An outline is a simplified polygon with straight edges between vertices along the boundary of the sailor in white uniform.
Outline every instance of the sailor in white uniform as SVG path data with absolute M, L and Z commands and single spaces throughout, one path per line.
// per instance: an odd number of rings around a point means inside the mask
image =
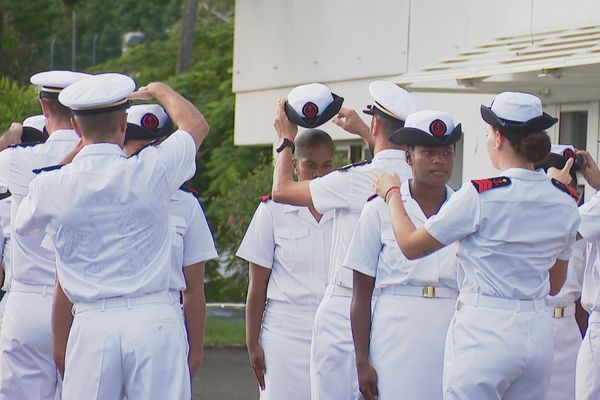
M 10 243 L 9 290 L 0 338 L 0 399 L 30 398 L 53 399 L 58 384 L 56 367 L 52 352 L 51 329 L 51 309 L 56 266 L 54 252 L 41 247 L 44 234 L 24 237 L 14 233 L 14 226 L 11 222 Z M 0 152 L 0 186 L 7 188 L 10 193 L 11 217 L 12 222 L 23 199 L 28 194 L 30 181 L 35 177 L 34 170 L 57 163 L 78 143 L 79 138 L 71 125 L 70 110 L 59 103 L 57 97 L 62 89 L 90 75 L 67 71 L 48 71 L 31 76 L 31 82 L 41 87 L 39 98 L 45 118 L 45 126 L 50 138 L 45 142 L 27 143 L 22 140 L 26 134 L 31 135 L 27 122 L 22 130 L 21 142 Z
M 170 222 L 173 238 L 172 271 L 170 279 L 171 283 L 170 288 L 178 304 L 181 292 L 183 319 L 186 329 L 189 347 L 188 362 L 192 378 L 200 366 L 203 354 L 206 312 L 206 303 L 204 291 L 204 272 L 206 262 L 218 257 L 211 231 L 197 194 L 183 185 L 172 197 L 170 205 Z M 127 117 L 128 124 L 125 136 L 124 151 L 131 156 L 141 151 L 149 144 L 157 144 L 173 132 L 173 124 L 163 108 L 157 104 L 134 105 L 128 110 Z
M 552 372 L 547 400 L 575 400 L 576 364 L 577 356 L 582 340 L 582 331 L 586 327 L 580 327 L 576 316 L 577 312 L 585 314 L 578 305 L 581 296 L 586 256 L 586 240 L 578 240 L 573 247 L 573 253 L 569 262 L 566 280 L 560 292 L 553 296 L 548 296 L 546 300 L 548 312 L 552 317 L 552 323 L 554 350 Z M 570 145 L 551 145 L 551 151 L 547 157 L 534 167 L 546 170 L 553 168 L 561 170 L 566 167 L 567 159 L 575 159 L 576 155 L 574 147 Z M 577 177 L 574 164 L 569 170 L 570 186 L 575 190 L 577 186 Z
M 0 301 L 0 328 L 8 298 L 7 292 L 12 278 L 10 260 L 10 245 L 11 227 L 10 223 L 11 211 L 11 195 L 9 191 L 3 190 L 0 194 L 0 258 L 2 266 L 3 280 L 1 291 L 6 292 Z M 43 115 L 37 115 L 26 118 L 23 122 L 22 126 L 21 143 L 33 143 L 44 142 L 47 138 L 46 127 L 45 129 L 46 120 Z M 20 129 L 17 125 L 15 129 Z
M 72 109 L 74 127 L 83 138 L 83 147 L 69 165 L 45 168 L 31 184 L 29 194 L 24 199 L 14 220 L 13 231 L 19 235 L 48 234 L 56 251 L 57 281 L 52 314 L 54 350 L 59 367 L 65 359 L 62 399 L 120 399 L 124 394 L 129 399 L 187 399 L 191 398 L 186 337 L 178 307 L 174 303 L 169 280 L 173 250 L 168 211 L 171 197 L 194 173 L 196 151 L 208 133 L 208 127 L 201 113 L 190 103 L 165 84 L 153 83 L 132 94 L 136 84 L 130 77 L 118 74 L 99 74 L 77 82 L 60 93 L 58 101 Z M 160 145 L 147 147 L 136 156 L 129 158 L 122 152 L 129 99 L 149 100 L 153 98 L 163 105 L 179 129 Z
M 359 382 L 364 399 L 396 399 L 400 396 L 405 400 L 442 399 L 442 377 L 444 352 L 447 330 L 454 313 L 458 291 L 456 246 L 451 245 L 432 255 L 413 261 L 406 259 L 398 248 L 392 228 L 388 209 L 383 198 L 375 197 L 364 207 L 343 265 L 354 270 L 354 291 L 351 314 L 353 335 L 356 350 Z M 399 129 L 390 139 L 393 143 L 407 145 L 407 163 L 412 166 L 413 178 L 403 182 L 401 188 L 393 188 L 387 195 L 399 192 L 406 210 L 412 222 L 420 227 L 449 200 L 453 190 L 446 184 L 451 177 L 454 163 L 454 145 L 462 136 L 461 125 L 455 126 L 451 116 L 443 112 L 426 110 L 410 114 L 403 128 Z M 380 291 L 375 307 L 371 314 L 371 306 L 374 290 Z
M 275 203 L 265 195 L 250 224 L 236 255 L 250 262 L 250 278 L 246 310 L 246 332 L 249 357 L 260 387 L 260 398 L 264 400 L 286 399 L 291 400 L 310 399 L 310 352 L 314 317 L 327 285 L 333 222 L 333 211 L 321 215 L 311 207 L 302 207 Z M 330 136 L 317 128 L 303 131 L 295 140 L 294 170 L 300 181 L 315 179 L 333 171 L 334 144 Z
M 364 140 L 373 145 L 374 157 L 371 162 L 363 162 L 342 168 L 323 177 L 308 181 L 294 182 L 292 174 L 292 151 L 283 148 L 276 162 L 272 194 L 274 201 L 297 206 L 313 206 L 320 213 L 334 210 L 332 249 L 327 291 L 315 317 L 311 355 L 311 383 L 313 400 L 333 399 L 338 400 L 355 400 L 359 395 L 356 367 L 350 320 L 350 306 L 352 295 L 352 271 L 342 267 L 345 255 L 363 207 L 372 193 L 371 176 L 376 171 L 388 171 L 397 173 L 407 180 L 411 175 L 410 167 L 406 163 L 403 147 L 390 143 L 389 138 L 396 129 L 402 127 L 406 117 L 419 108 L 412 95 L 391 82 L 377 81 L 370 85 L 369 90 L 374 101 L 367 112 L 373 116 L 370 132 L 356 114 L 344 109 L 340 110 L 340 123 L 350 131 L 369 136 Z M 275 125 L 279 139 L 293 141 L 298 128 L 284 114 L 285 101 L 281 100 Z
M 488 124 L 488 153 L 494 166 L 503 171 L 499 177 L 468 182 L 454 194 L 447 204 L 420 229 L 416 229 L 407 215 L 399 196 L 388 198 L 394 234 L 403 253 L 409 259 L 422 258 L 458 240 L 459 263 L 465 274 L 457 304 L 457 311 L 449 328 L 444 360 L 444 400 L 469 399 L 537 400 L 546 398 L 552 365 L 551 317 L 545 307 L 545 296 L 558 293 L 565 280 L 568 262 L 579 224 L 576 196 L 570 188 L 557 181 L 551 181 L 542 170 L 533 170 L 533 165 L 548 154 L 550 141 L 544 130 L 553 125 L 557 120 L 542 112 L 541 100 L 527 93 L 504 92 L 495 97 L 491 107 L 481 106 L 482 117 Z M 400 178 L 388 173 L 376 179 L 377 195 L 383 196 L 392 187 L 400 185 Z
M 600 350 L 600 242 L 600 192 L 597 192 L 591 200 L 579 207 L 581 218 L 579 233 L 588 246 L 582 292 L 581 303 L 584 309 L 590 314 L 586 333 L 579 350 L 576 369 L 576 400 L 590 400 L 600 398 L 600 359 L 597 355 Z M 590 154 L 584 151 L 577 152 L 585 158 L 584 166 L 581 172 L 587 183 L 596 190 L 600 190 L 600 170 Z

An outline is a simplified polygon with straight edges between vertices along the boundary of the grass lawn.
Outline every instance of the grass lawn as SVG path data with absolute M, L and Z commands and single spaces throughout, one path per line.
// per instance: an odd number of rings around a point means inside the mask
M 205 347 L 238 347 L 245 346 L 245 323 L 243 319 L 229 319 L 212 316 L 207 316 L 206 327 Z

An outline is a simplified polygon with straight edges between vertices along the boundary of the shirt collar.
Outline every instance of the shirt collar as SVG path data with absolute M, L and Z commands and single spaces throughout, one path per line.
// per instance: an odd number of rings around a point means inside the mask
M 373 160 L 386 159 L 390 159 L 405 160 L 405 152 L 404 150 L 394 149 L 385 149 L 378 152 L 374 155 Z
M 315 224 L 315 225 L 319 225 L 324 223 L 333 218 L 333 212 L 325 212 L 321 217 L 320 221 L 316 221 L 316 220 L 310 211 L 308 207 L 301 206 L 297 206 L 286 204 L 283 208 L 283 212 L 286 213 L 297 212 L 299 216 L 308 221 Z
M 99 143 L 93 144 L 85 145 L 78 154 L 74 157 L 73 161 L 77 160 L 77 159 L 92 155 L 110 155 L 126 157 L 126 156 L 121 147 L 115 144 L 109 143 Z
M 501 176 L 506 176 L 512 178 L 524 180 L 539 181 L 548 180 L 548 177 L 544 171 L 540 169 L 534 171 L 522 168 L 510 168 L 501 172 Z
M 402 183 L 401 188 L 401 192 L 402 200 L 408 213 L 412 215 L 417 218 L 421 222 L 425 222 L 427 218 L 421 208 L 417 201 L 412 197 L 410 190 L 409 181 L 411 180 L 407 180 Z M 445 199 L 443 203 L 440 207 L 440 209 L 447 203 L 454 191 L 454 190 L 446 184 L 446 195 Z
M 79 140 L 79 138 L 75 130 L 71 129 L 60 129 L 55 131 L 50 135 L 48 137 L 47 142 L 53 141 L 72 140 Z

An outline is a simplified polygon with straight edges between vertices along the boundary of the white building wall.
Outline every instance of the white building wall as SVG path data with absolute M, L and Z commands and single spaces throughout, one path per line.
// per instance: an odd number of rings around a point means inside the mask
M 406 72 L 412 72 L 498 37 L 548 31 L 554 29 L 594 25 L 600 25 L 600 2 L 593 0 L 570 2 L 559 0 L 373 0 L 369 1 L 347 0 L 237 0 L 236 5 L 234 72 L 233 90 L 236 94 L 235 143 L 239 145 L 263 145 L 275 142 L 273 125 L 278 97 L 284 97 L 295 85 L 313 82 L 324 82 L 337 94 L 345 98 L 344 106 L 361 110 L 371 101 L 368 92 L 368 82 L 377 79 L 388 79 Z M 485 128 L 479 114 L 479 104 L 490 104 L 493 95 L 454 93 L 417 93 L 427 107 L 451 112 L 464 129 L 462 179 L 492 176 L 497 173 L 490 164 L 485 149 Z M 322 127 L 337 140 L 353 139 L 330 122 Z

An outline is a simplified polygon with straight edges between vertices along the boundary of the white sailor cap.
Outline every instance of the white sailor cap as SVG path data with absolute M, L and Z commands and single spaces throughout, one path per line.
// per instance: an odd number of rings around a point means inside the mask
M 30 79 L 30 82 L 35 85 L 40 86 L 40 98 L 57 99 L 58 95 L 61 91 L 63 89 L 80 80 L 92 76 L 89 74 L 79 72 L 56 70 L 47 71 L 34 74 Z
M 523 134 L 531 133 L 545 130 L 555 124 L 559 120 L 543 112 L 542 103 L 540 99 L 532 94 L 519 92 L 502 92 L 495 97 L 490 107 L 481 106 L 481 116 L 486 122 L 494 127 L 504 131 Z
M 451 115 L 443 111 L 423 110 L 410 114 L 405 121 L 404 127 L 397 130 L 392 134 L 389 140 L 393 143 L 401 145 L 408 145 L 432 147 L 438 147 L 451 145 L 459 141 L 462 135 L 461 124 L 455 125 Z
M 335 116 L 339 111 L 342 105 L 344 99 L 331 92 L 326 85 L 318 83 L 312 83 L 293 88 L 288 95 L 285 108 L 288 118 L 293 122 L 300 126 L 307 128 L 314 128 L 323 124 Z
M 59 100 L 62 104 L 71 109 L 74 115 L 87 115 L 107 112 L 130 107 L 130 102 L 127 97 L 134 91 L 136 86 L 134 80 L 126 75 L 115 73 L 106 73 L 91 76 L 75 83 L 62 90 L 59 95 Z
M 422 107 L 414 96 L 409 92 L 390 81 L 374 81 L 369 86 L 369 92 L 373 100 L 373 104 L 368 106 L 364 112 L 371 115 L 378 114 L 396 121 L 404 122 L 409 115 L 415 112 L 422 110 Z
M 31 143 L 44 142 L 48 137 L 46 127 L 46 118 L 42 115 L 34 115 L 26 118 L 23 122 L 23 132 L 21 138 L 21 143 Z
M 46 123 L 46 118 L 42 115 L 35 115 L 33 116 L 27 117 L 23 122 L 23 127 L 30 127 L 38 130 L 39 131 L 44 131 Z
M 134 105 L 127 111 L 127 127 L 125 135 L 125 140 L 141 140 L 154 139 L 166 136 L 173 132 L 173 123 L 161 105 L 157 104 L 141 104 Z

